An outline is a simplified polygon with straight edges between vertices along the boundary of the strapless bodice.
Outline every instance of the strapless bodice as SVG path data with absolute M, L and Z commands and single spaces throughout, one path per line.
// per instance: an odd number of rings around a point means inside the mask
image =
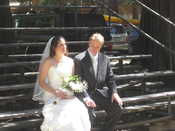
M 54 88 L 57 88 L 61 86 L 63 82 L 63 78 L 64 79 L 69 76 L 72 75 L 73 67 L 73 63 L 72 59 L 65 57 L 64 59 L 57 64 L 50 67 L 49 71 L 48 72 L 48 81 L 50 85 Z
M 49 86 L 50 86 L 55 89 L 61 90 L 72 96 L 73 94 L 74 93 L 66 89 L 62 88 L 63 80 L 64 79 L 69 76 L 72 75 L 73 71 L 73 68 L 74 64 L 72 59 L 68 57 L 64 56 L 66 57 L 63 57 L 62 59 L 58 64 L 54 65 L 51 66 L 48 71 L 48 82 Z M 46 92 L 45 93 L 44 97 L 45 101 L 47 101 L 54 98 L 55 100 L 55 96 L 53 94 Z

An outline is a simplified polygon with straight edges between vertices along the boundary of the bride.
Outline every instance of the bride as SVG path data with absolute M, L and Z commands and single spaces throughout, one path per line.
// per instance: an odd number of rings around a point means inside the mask
M 43 116 L 44 116 L 44 120 L 41 126 L 41 131 L 90 131 L 90 127 L 91 127 L 87 108 L 85 106 L 80 100 L 73 95 L 73 92 L 70 91 L 60 87 L 63 83 L 63 78 L 65 78 L 73 74 L 74 68 L 74 64 L 73 60 L 65 55 L 67 53 L 67 49 L 65 39 L 62 37 L 52 37 L 48 42 L 46 46 L 42 57 L 40 66 L 39 70 L 40 74 L 38 78 L 37 82 L 35 86 L 34 95 L 33 99 L 41 101 L 45 104 L 44 105 L 42 112 Z

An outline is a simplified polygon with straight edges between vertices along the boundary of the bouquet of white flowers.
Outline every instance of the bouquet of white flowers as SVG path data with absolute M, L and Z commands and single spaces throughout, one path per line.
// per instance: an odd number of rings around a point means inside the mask
M 87 82 L 85 81 L 81 81 L 79 76 L 77 75 L 72 75 L 70 76 L 69 76 L 63 79 L 63 83 L 62 87 L 69 90 L 74 92 L 75 93 L 80 93 L 87 89 Z

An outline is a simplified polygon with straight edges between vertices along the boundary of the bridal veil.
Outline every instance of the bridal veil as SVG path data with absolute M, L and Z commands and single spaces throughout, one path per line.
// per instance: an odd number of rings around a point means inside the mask
M 38 74 L 34 88 L 33 97 L 32 99 L 35 101 L 40 101 L 38 102 L 43 103 L 43 100 L 44 90 L 40 87 L 39 82 L 39 76 Z M 49 57 L 50 52 L 50 48 L 52 41 L 54 38 L 55 37 L 51 37 L 47 43 L 44 50 L 42 54 L 42 56 L 40 60 L 40 63 L 39 68 L 41 64 L 47 57 Z M 47 83 L 47 80 L 46 81 Z

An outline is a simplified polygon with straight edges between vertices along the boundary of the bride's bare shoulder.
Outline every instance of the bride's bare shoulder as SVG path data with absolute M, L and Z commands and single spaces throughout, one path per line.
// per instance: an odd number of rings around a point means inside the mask
M 53 65 L 53 61 L 52 58 L 48 57 L 49 58 L 44 59 L 42 63 L 41 62 L 41 66 L 51 67 L 49 66 Z

